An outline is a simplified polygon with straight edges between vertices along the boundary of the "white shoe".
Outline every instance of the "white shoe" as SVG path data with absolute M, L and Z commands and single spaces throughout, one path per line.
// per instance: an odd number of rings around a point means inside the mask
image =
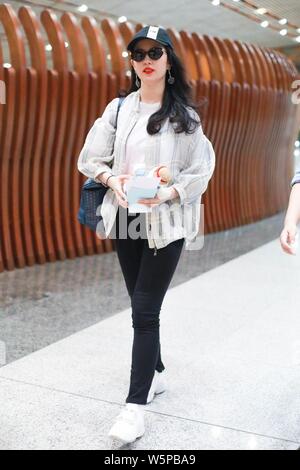
M 117 417 L 116 421 L 110 430 L 108 435 L 110 438 L 118 440 L 125 444 L 134 442 L 136 439 L 144 435 L 145 431 L 144 418 L 144 405 L 133 404 L 131 403 L 127 403 L 124 408 L 121 412 Z
M 155 395 L 163 393 L 166 389 L 165 377 L 165 373 L 164 371 L 159 373 L 160 372 L 156 371 L 155 372 L 151 386 L 148 395 L 147 400 L 147 404 L 151 402 L 154 399 Z

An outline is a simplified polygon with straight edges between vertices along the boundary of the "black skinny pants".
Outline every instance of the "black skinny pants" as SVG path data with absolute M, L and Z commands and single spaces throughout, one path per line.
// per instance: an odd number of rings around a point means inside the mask
M 134 332 L 130 385 L 126 403 L 146 404 L 148 395 L 155 371 L 162 372 L 165 368 L 161 358 L 160 337 L 160 310 L 166 293 L 175 271 L 183 248 L 184 238 L 175 241 L 163 248 L 157 250 L 157 255 L 154 256 L 154 249 L 150 249 L 146 235 L 146 221 L 145 214 L 134 214 L 128 215 L 128 209 L 119 206 L 115 223 L 116 235 L 115 244 L 118 257 L 128 292 L 131 299 L 132 315 L 132 325 Z M 127 230 L 129 225 L 137 216 L 141 219 L 141 224 L 136 230 L 142 234 L 138 239 L 129 238 Z M 123 239 L 119 238 L 119 226 L 120 214 L 123 210 L 127 216 L 126 228 L 127 238 Z

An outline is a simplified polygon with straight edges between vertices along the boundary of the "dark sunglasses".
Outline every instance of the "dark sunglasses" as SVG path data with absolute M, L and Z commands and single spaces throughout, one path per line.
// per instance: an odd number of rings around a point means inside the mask
M 131 58 L 136 62 L 140 62 L 145 59 L 145 58 L 148 53 L 149 58 L 153 60 L 157 60 L 161 58 L 164 52 L 164 50 L 160 47 L 152 47 L 152 48 L 147 51 L 146 51 L 142 49 L 138 49 L 134 50 L 131 54 Z

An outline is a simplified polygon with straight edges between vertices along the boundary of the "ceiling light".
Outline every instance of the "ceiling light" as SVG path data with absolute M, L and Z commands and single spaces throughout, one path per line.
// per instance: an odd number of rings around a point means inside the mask
M 288 23 L 286 22 L 288 22 L 286 18 L 284 18 L 278 21 L 280 23 L 278 24 L 284 25 Z
M 123 51 L 122 53 L 122 57 L 126 58 L 127 56 L 128 58 L 128 52 L 127 51 Z
M 299 29 L 298 27 L 297 32 L 300 33 L 300 28 Z
M 87 11 L 88 10 L 88 6 L 84 4 L 80 6 L 79 5 L 78 10 L 79 12 L 83 12 L 83 13 Z
M 126 16 L 122 16 L 118 18 L 118 22 L 121 23 L 123 23 L 127 21 L 127 17 Z
M 3 63 L 3 67 L 6 68 L 10 68 L 13 66 L 9 63 Z
M 279 34 L 283 36 L 285 36 L 287 33 L 288 32 L 287 29 L 284 29 L 280 30 Z
M 212 0 L 212 5 L 217 6 L 221 5 L 220 4 L 220 0 Z
M 48 43 L 45 47 L 45 50 L 48 51 L 52 51 L 52 46 L 49 44 Z
M 298 148 L 300 147 L 300 141 L 296 140 L 295 143 L 295 147 Z
M 300 43 L 300 36 L 299 36 L 295 38 L 295 41 L 299 43 Z
M 265 28 L 269 26 L 269 22 L 268 21 L 264 21 L 260 23 L 261 27 Z
M 68 42 L 65 42 L 65 47 L 68 48 L 69 46 Z
M 261 15 L 265 15 L 263 14 L 267 13 L 267 9 L 263 8 L 259 8 L 255 10 L 255 13 Z

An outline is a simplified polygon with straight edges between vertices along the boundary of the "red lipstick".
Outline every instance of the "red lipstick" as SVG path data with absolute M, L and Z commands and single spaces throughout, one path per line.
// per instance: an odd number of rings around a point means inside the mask
M 144 73 L 149 74 L 155 71 L 153 70 L 155 69 L 149 68 L 151 67 L 146 67 L 143 71 Z

